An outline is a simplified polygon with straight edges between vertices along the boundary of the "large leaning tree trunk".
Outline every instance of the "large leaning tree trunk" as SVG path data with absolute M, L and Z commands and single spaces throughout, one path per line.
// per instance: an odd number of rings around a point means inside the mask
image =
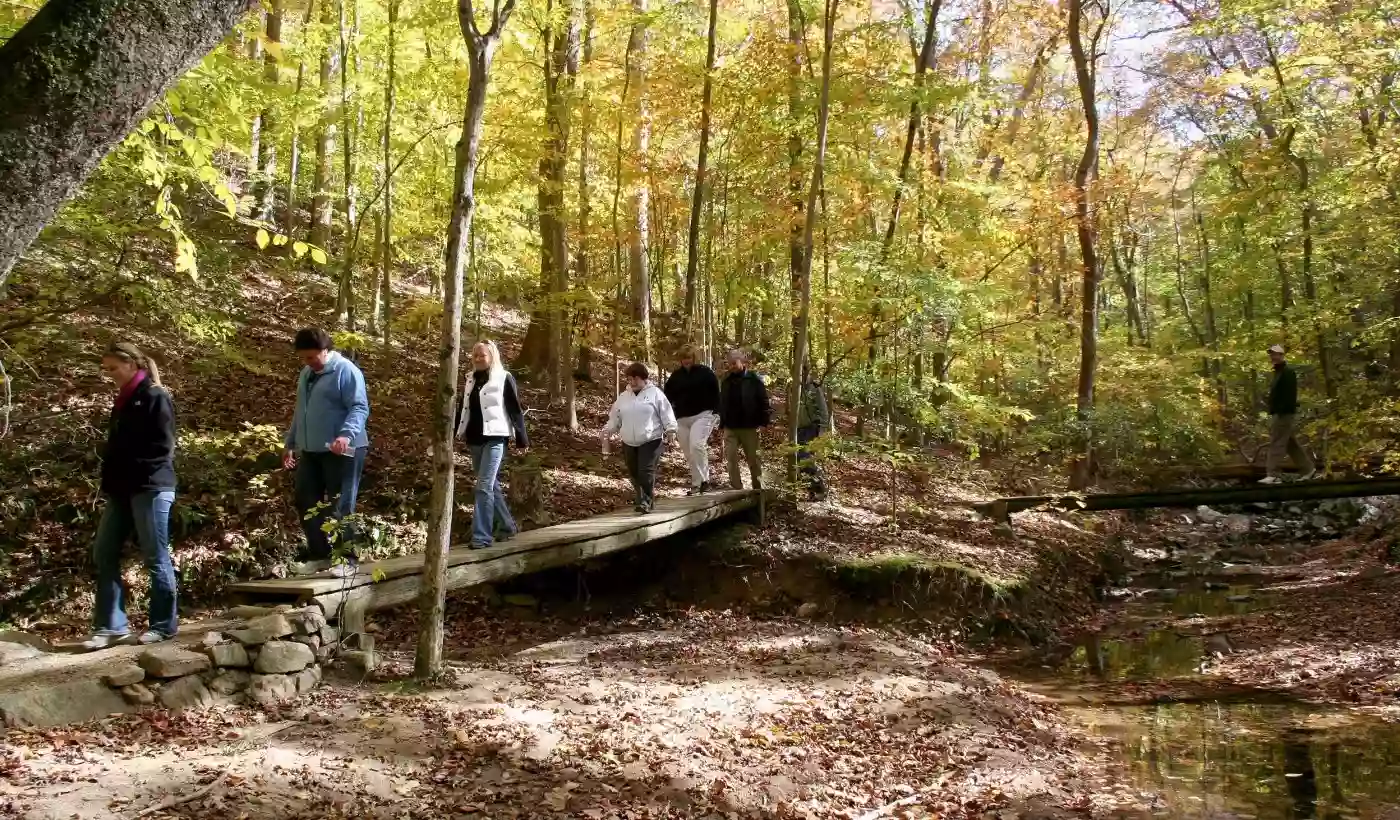
M 474 210 L 474 178 L 480 159 L 480 144 L 490 67 L 502 33 L 515 8 L 515 0 L 508 0 L 494 5 L 490 28 L 483 33 L 478 26 L 472 0 L 458 0 L 458 13 L 461 30 L 469 50 L 470 71 L 462 134 L 456 147 L 455 183 L 446 254 L 438 376 L 433 408 L 432 465 L 433 474 L 415 664 L 415 678 L 422 680 L 436 676 L 442 671 L 447 559 L 450 545 L 455 477 L 453 439 L 453 423 L 457 410 L 457 386 L 460 355 L 463 277 Z
M 218 44 L 250 6 L 248 0 L 51 0 L 0 48 L 0 289 L 17 261 L 62 204 L 72 196 L 106 154 L 134 129 L 149 108 L 179 76 Z
M 1107 0 L 1091 0 L 1101 12 L 1087 43 L 1083 33 L 1085 0 L 1068 0 L 1068 34 L 1075 75 L 1085 118 L 1086 134 L 1084 148 L 1075 173 L 1076 232 L 1082 260 L 1081 355 L 1076 406 L 1080 432 L 1079 451 L 1072 466 L 1069 484 L 1071 490 L 1083 490 L 1091 484 L 1094 439 L 1093 418 L 1097 354 L 1098 267 L 1095 205 L 1091 188 L 1097 176 L 1100 126 L 1096 102 L 1096 63 L 1100 37 L 1108 17 Z

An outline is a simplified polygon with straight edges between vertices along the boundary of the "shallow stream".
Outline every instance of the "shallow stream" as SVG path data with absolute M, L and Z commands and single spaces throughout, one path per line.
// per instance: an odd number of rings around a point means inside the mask
M 1354 711 L 1299 702 L 1274 693 L 1219 689 L 1208 677 L 1214 651 L 1224 649 L 1221 636 L 1210 629 L 1223 616 L 1242 614 L 1258 604 L 1253 589 L 1236 581 L 1209 584 L 1199 579 L 1172 581 L 1145 579 L 1153 588 L 1118 590 L 1126 600 L 1113 627 L 1003 667 L 1002 672 L 1062 704 L 1091 734 L 1108 740 L 1120 759 L 1123 785 L 1158 795 L 1155 816 L 1193 818 L 1400 818 L 1400 727 Z M 1178 582 L 1176 589 L 1154 586 Z

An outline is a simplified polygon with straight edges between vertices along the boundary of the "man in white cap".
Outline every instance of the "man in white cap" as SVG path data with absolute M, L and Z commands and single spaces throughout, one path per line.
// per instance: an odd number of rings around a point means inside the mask
M 1310 456 L 1297 439 L 1298 386 L 1296 372 L 1286 363 L 1284 346 L 1276 344 L 1269 347 L 1267 351 L 1274 371 L 1268 398 L 1268 410 L 1270 417 L 1270 438 L 1266 458 L 1266 476 L 1260 483 L 1276 484 L 1281 482 L 1281 464 L 1285 455 L 1291 457 L 1300 472 L 1300 480 L 1310 480 L 1316 473 Z

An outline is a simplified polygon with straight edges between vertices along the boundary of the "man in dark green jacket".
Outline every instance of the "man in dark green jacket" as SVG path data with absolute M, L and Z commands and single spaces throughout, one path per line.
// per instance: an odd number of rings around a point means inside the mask
M 1270 417 L 1270 438 L 1266 458 L 1266 476 L 1260 483 L 1272 484 L 1281 483 L 1281 465 L 1285 456 L 1290 456 L 1300 473 L 1300 480 L 1310 480 L 1316 473 L 1310 456 L 1297 439 L 1298 386 L 1296 373 L 1287 363 L 1283 346 L 1275 344 L 1267 350 L 1274 372 L 1268 399 L 1268 410 Z

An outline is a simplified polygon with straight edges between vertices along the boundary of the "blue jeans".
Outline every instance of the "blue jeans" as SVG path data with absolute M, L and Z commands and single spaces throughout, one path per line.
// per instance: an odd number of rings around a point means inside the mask
M 324 526 L 328 516 L 338 522 L 354 514 L 357 497 L 368 447 L 356 448 L 352 456 L 343 456 L 328 452 L 304 452 L 299 455 L 294 481 L 295 504 L 302 521 L 306 544 L 302 557 L 307 560 L 326 560 L 332 558 L 332 545 Z M 351 523 L 340 529 L 338 542 L 350 548 L 347 558 L 354 561 L 354 548 L 359 530 Z
M 486 443 L 468 445 L 475 474 L 475 503 L 472 528 L 471 545 L 475 547 L 485 547 L 494 544 L 494 533 L 499 531 L 508 536 L 512 536 L 519 530 L 508 508 L 498 476 L 505 457 L 507 444 L 505 439 L 488 439 Z
M 126 612 L 126 591 L 121 579 L 121 556 L 126 543 L 134 534 L 150 579 L 149 608 L 149 629 L 170 636 L 177 632 L 177 583 L 169 551 L 169 516 L 175 497 L 174 490 L 142 492 L 132 496 L 109 497 L 100 520 L 93 548 L 93 557 L 97 575 L 94 623 L 96 630 L 124 634 L 129 630 Z

